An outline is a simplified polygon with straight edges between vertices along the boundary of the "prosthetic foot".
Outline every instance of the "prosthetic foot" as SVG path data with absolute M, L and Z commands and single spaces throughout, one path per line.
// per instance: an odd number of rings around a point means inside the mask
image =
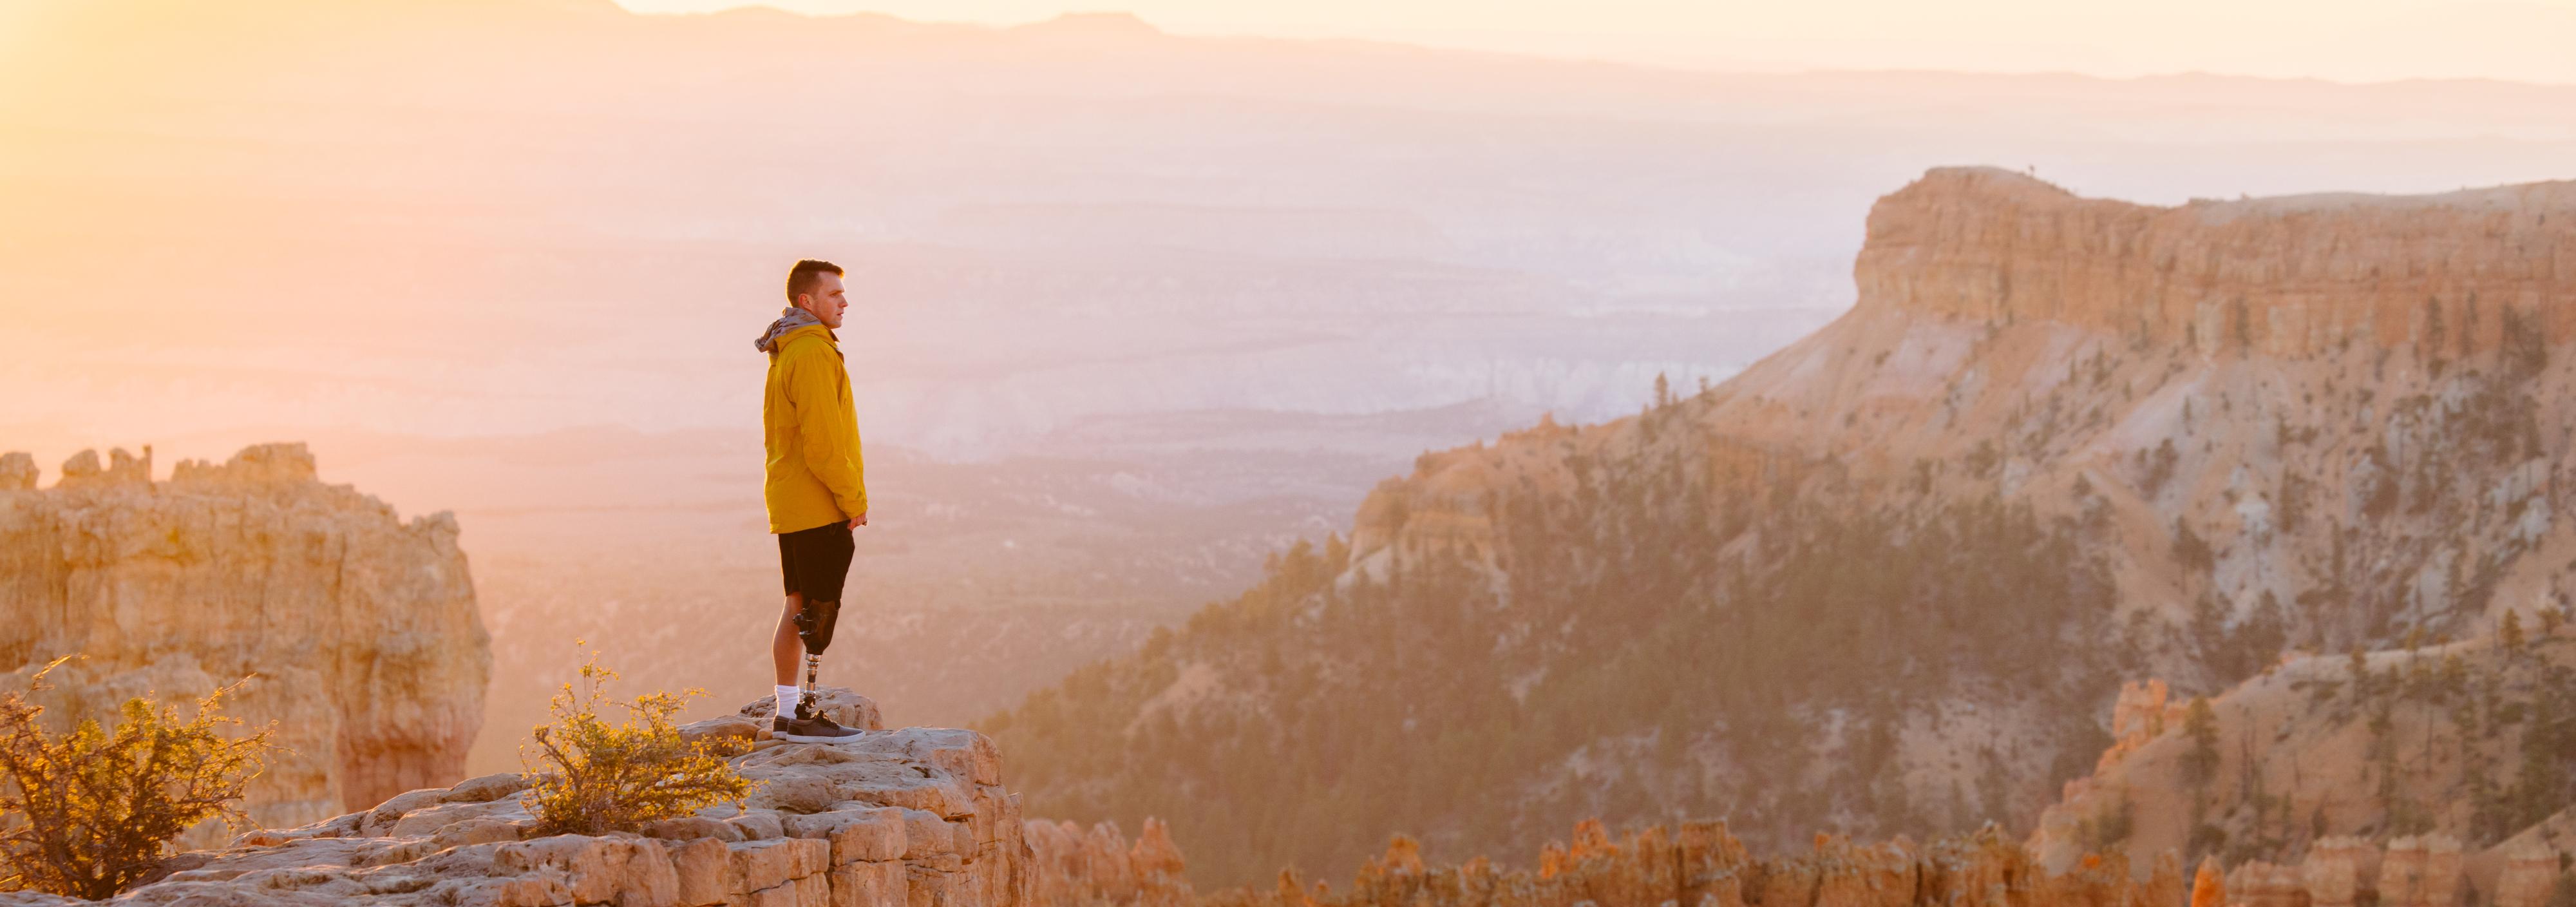
M 817 713 L 817 694 L 820 657 L 831 641 L 839 602 L 809 602 L 803 605 L 792 619 L 804 648 L 804 671 L 794 715 L 777 715 L 773 722 L 773 736 L 791 742 L 814 743 L 835 743 L 858 739 L 860 731 L 844 727 Z

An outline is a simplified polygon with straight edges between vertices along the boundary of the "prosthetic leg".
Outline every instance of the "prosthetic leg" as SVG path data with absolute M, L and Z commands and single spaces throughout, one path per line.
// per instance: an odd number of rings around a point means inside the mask
M 818 675 L 821 655 L 831 642 L 840 605 L 838 601 L 817 602 L 805 600 L 792 620 L 804 649 L 804 673 L 794 717 L 800 719 L 813 718 L 817 695 Z

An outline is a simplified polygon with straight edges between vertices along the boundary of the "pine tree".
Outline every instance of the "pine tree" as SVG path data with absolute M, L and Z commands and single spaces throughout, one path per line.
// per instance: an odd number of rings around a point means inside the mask
M 2187 782 L 2196 789 L 2205 787 L 2216 775 L 2220 755 L 2217 747 L 2218 731 L 2213 710 L 2206 697 L 2195 697 L 2187 707 L 2184 722 L 2184 734 L 2193 744 L 2182 760 L 2182 768 Z

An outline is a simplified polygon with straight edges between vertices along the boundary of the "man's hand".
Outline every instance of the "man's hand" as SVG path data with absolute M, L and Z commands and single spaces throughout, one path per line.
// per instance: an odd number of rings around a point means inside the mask
M 867 524 L 867 516 L 864 512 L 849 520 L 849 528 L 854 529 L 863 526 Z

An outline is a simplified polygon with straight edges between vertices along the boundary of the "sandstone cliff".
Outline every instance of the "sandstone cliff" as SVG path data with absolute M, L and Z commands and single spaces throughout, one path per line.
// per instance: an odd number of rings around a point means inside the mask
M 2160 208 L 2086 198 L 2003 170 L 1938 169 L 1874 206 L 1854 273 L 1860 295 L 1848 315 L 1686 404 L 1680 419 L 1630 419 L 1580 431 L 1546 426 L 1500 445 L 1437 453 L 1361 507 L 1352 545 L 1361 564 L 1435 543 L 1490 550 L 1493 515 L 1513 496 L 1570 492 L 1575 459 L 1683 465 L 1718 493 L 1719 518 L 1751 519 L 1770 505 L 1832 487 L 1900 507 L 1907 499 L 1999 496 L 2087 524 L 2120 584 L 2125 606 L 2180 624 L 2208 597 L 2230 625 L 2262 617 L 2273 601 L 2290 642 L 2336 651 L 2421 624 L 2461 635 L 2481 631 L 2512 602 L 2566 603 L 2574 581 L 2548 568 L 2576 555 L 2576 527 L 2560 520 L 2576 407 L 2561 390 L 2576 384 L 2576 307 L 2576 183 L 2546 183 L 2418 197 L 2309 196 Z
M 1097 823 L 1087 831 L 1069 821 L 1028 820 L 1024 834 L 1030 846 L 1030 904 L 1046 907 L 1191 907 L 1199 901 L 1185 876 L 1186 862 L 1162 822 L 1148 817 L 1132 844 L 1114 823 Z
M 2351 342 L 2382 348 L 2424 345 L 2449 324 L 2448 356 L 2493 351 L 2507 342 L 2506 319 L 2524 317 L 2551 345 L 2576 337 L 2576 322 L 2560 305 L 2576 284 L 2576 232 L 2562 220 L 2576 205 L 2576 183 L 2543 183 L 2414 197 L 2333 194 L 2155 207 L 2086 199 L 2017 175 L 1995 170 L 1939 170 L 1873 209 L 1857 270 L 1861 304 L 1984 323 L 2044 321 L 2129 337 L 2150 345 L 2208 345 L 2279 357 L 2308 357 Z
M 2559 782 L 2576 750 L 2576 625 L 2552 624 L 2531 633 L 2344 656 L 2292 658 L 2207 701 L 2206 727 L 2196 728 L 2160 682 L 2128 685 L 2116 706 L 2114 725 L 2123 731 L 2090 774 L 2066 783 L 2062 800 L 2044 811 L 2028 844 L 2044 865 L 2060 869 L 2091 849 L 2110 848 L 2136 855 L 2197 847 L 2231 863 L 2226 888 L 2238 901 L 2259 907 L 2346 907 L 2355 903 L 2455 907 L 2463 902 L 2538 907 L 2555 895 L 2563 858 L 2576 864 L 2576 836 Z
M 1998 907 L 2184 907 L 2179 863 L 2167 853 L 2143 879 L 2132 879 L 2119 855 L 2092 857 L 2061 873 L 2043 871 L 2025 852 L 1989 829 L 1981 834 L 1920 844 L 1906 840 L 1859 846 L 1840 836 L 1817 835 L 1809 852 L 1780 858 L 1759 857 L 1718 821 L 1695 821 L 1645 827 L 1616 836 L 1598 819 L 1579 822 L 1568 840 L 1547 842 L 1530 864 L 1515 867 L 1481 856 L 1445 867 L 1426 860 L 1417 841 L 1400 835 L 1360 867 L 1347 892 L 1337 893 L 1329 882 L 1304 883 L 1294 870 L 1280 872 L 1275 885 L 1219 891 L 1195 900 L 1179 877 L 1186 860 L 1152 819 L 1132 844 L 1109 822 L 1084 831 L 1071 823 L 1031 822 L 1028 830 L 1036 867 L 1032 903 L 1052 907 L 1202 903 L 1211 907 L 1643 907 L 1686 904 L 1698 907 L 1955 907 L 1966 903 Z
M 682 727 L 682 736 L 744 750 L 729 761 L 760 785 L 739 808 L 728 803 L 646 827 L 643 834 L 531 836 L 537 823 L 521 797 L 528 779 L 504 773 L 403 793 L 375 806 L 296 828 L 245 833 L 228 848 L 180 854 L 164 862 L 166 876 L 128 890 L 112 903 L 200 907 L 349 904 L 534 907 L 612 904 L 625 907 L 1018 907 L 1029 902 L 1029 865 L 1018 796 L 1003 789 L 1000 753 L 990 739 L 970 731 L 928 728 L 882 729 L 874 702 L 836 687 L 826 691 L 836 720 L 869 730 L 859 741 L 831 746 L 769 740 L 767 698 L 728 716 Z M 24 907 L 87 903 L 48 896 L 18 896 Z
M 1514 868 L 1481 856 L 1450 867 L 1428 863 L 1413 838 L 1399 836 L 1360 869 L 1346 893 L 1321 880 L 1306 886 L 1293 871 L 1282 872 L 1274 886 L 1215 892 L 1202 900 L 1210 907 L 1556 907 L 1650 905 L 1837 907 L 1957 907 L 1966 903 L 1999 907 L 2355 907 L 2453 907 L 2464 902 L 2506 907 L 2547 907 L 2563 879 L 2557 857 L 2544 846 L 2517 843 L 2477 894 L 2470 893 L 2458 842 L 2439 836 L 2398 838 L 2384 849 L 2355 838 L 2322 839 L 2299 866 L 2252 861 L 2223 872 L 2217 859 L 2202 860 L 2187 889 L 2174 850 L 2132 866 L 2125 853 L 2072 854 L 2057 869 L 1988 828 L 1976 834 L 1919 844 L 1905 839 L 1859 846 L 1840 836 L 1818 835 L 1809 854 L 1759 858 L 1718 821 L 1656 825 L 1613 836 L 1597 819 L 1578 823 L 1569 840 L 1548 842 L 1530 866 Z M 1070 823 L 1029 823 L 1035 864 L 1032 904 L 1051 906 L 1191 904 L 1186 883 L 1176 883 L 1184 858 L 1151 821 L 1132 845 L 1109 823 L 1084 832 Z
M 322 484 L 302 444 L 247 447 L 224 464 L 182 462 L 167 481 L 152 482 L 150 460 L 117 449 L 103 466 L 93 451 L 73 457 L 54 486 L 37 490 L 37 471 L 24 453 L 0 457 L 0 665 L 17 666 L 19 680 L 58 656 L 79 655 L 49 676 L 56 688 L 40 699 L 51 720 L 111 719 L 123 699 L 148 692 L 167 700 L 188 699 L 249 677 L 226 702 L 227 712 L 257 725 L 275 721 L 280 752 L 250 790 L 247 812 L 264 825 L 291 825 L 316 820 L 415 788 L 454 780 L 479 722 L 491 661 L 456 523 L 446 512 L 400 521 L 391 507 L 344 486 Z
M 2016 173 L 1935 169 L 1871 210 L 1852 311 L 1727 381 L 1601 426 L 1538 425 L 1492 443 L 1428 454 L 1362 504 L 1350 539 L 1283 553 L 1267 581 L 1124 660 L 1081 672 L 986 726 L 1036 763 L 1028 783 L 1064 814 L 1169 819 L 1202 888 L 1290 863 L 1321 872 L 1351 865 L 1399 828 L 1446 855 L 1528 847 L 1571 812 L 1628 821 L 1725 811 L 1738 835 L 1776 848 L 1824 827 L 1871 835 L 1962 833 L 1990 820 L 2023 830 L 2114 742 L 2103 722 L 2125 679 L 2155 675 L 2188 694 L 2222 690 L 2297 652 L 2338 653 L 2494 633 L 2510 613 L 2528 627 L 2576 599 L 2572 463 L 2576 445 L 2576 184 L 2544 184 L 2412 198 L 2326 196 L 2153 207 L 2084 198 Z M 1221 832 L 1250 813 L 1302 832 L 1264 852 L 1249 836 Z M 1411 767 L 1387 778 L 1343 769 L 1351 754 L 1403 750 Z M 2395 828 L 2384 799 L 2327 816 L 2336 829 Z M 2568 756 L 2534 788 L 2533 803 L 2576 803 Z M 2486 829 L 2463 843 L 2481 849 L 2512 829 Z M 1142 750 L 1174 758 L 1121 762 L 1108 754 Z
M 2169 852 L 2136 878 L 2119 855 L 2089 857 L 2061 874 L 2041 871 L 2025 852 L 1988 829 L 1974 835 L 1918 843 L 1904 839 L 1861 845 L 1839 836 L 1817 834 L 1808 853 L 1762 858 L 1734 837 L 1723 822 L 1695 821 L 1613 835 L 1596 819 L 1576 824 L 1570 840 L 1548 842 L 1533 868 L 1507 868 L 1482 856 L 1448 867 L 1427 863 L 1413 839 L 1398 836 L 1381 855 L 1363 864 L 1348 894 L 1336 894 L 1325 882 L 1304 888 L 1293 873 L 1282 873 L 1275 888 L 1223 892 L 1207 899 L 1218 907 L 1648 907 L 1659 905 L 1725 907 L 2183 907 L 2185 891 L 2178 860 Z

